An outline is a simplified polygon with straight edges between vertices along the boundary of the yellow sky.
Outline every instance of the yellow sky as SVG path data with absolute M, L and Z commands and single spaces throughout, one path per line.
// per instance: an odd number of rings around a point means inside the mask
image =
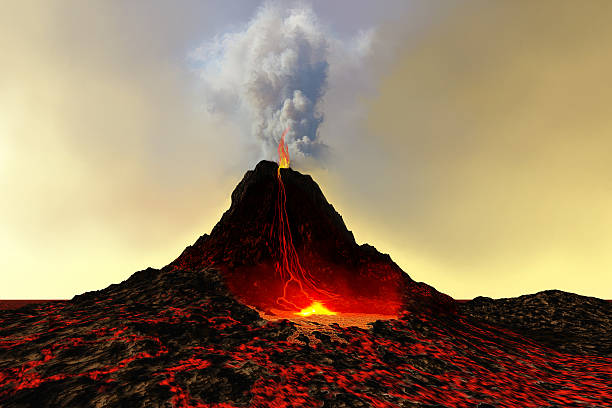
M 350 90 L 350 83 L 330 88 L 320 137 L 331 146 L 331 162 L 297 169 L 310 171 L 360 242 L 368 242 L 387 253 L 415 280 L 424 281 L 457 298 L 514 296 L 552 288 L 612 299 L 612 95 L 611 6 L 606 2 L 467 2 L 460 7 L 432 10 L 414 31 L 396 23 L 383 24 L 378 36 L 386 63 L 372 68 L 374 88 L 349 109 L 335 102 Z M 242 139 L 234 126 L 206 113 L 200 106 L 193 73 L 186 67 L 185 55 L 215 31 L 215 19 L 202 10 L 200 14 L 163 6 L 144 13 L 109 3 L 88 7 L 62 2 L 24 6 L 16 4 L 0 16 L 0 255 L 0 298 L 64 298 L 126 279 L 135 270 L 166 265 L 201 234 L 209 231 L 229 204 L 229 195 L 244 172 L 253 166 L 253 146 Z
M 607 298 L 612 297 L 612 83 L 612 49 L 607 45 L 612 37 L 612 9 L 608 3 L 497 3 L 493 6 L 481 3 L 439 19 L 407 44 L 389 75 L 382 78 L 377 96 L 370 100 L 366 123 L 374 138 L 369 138 L 366 151 L 351 157 L 349 166 L 358 173 L 357 181 L 337 180 L 338 184 L 350 183 L 337 199 L 348 208 L 344 213 L 360 240 L 368 240 L 389 253 L 415 279 L 432 283 L 436 288 L 461 299 L 481 294 L 495 297 L 512 296 L 554 288 Z M 365 179 L 370 191 L 358 189 Z M 382 159 L 371 162 L 372 151 Z

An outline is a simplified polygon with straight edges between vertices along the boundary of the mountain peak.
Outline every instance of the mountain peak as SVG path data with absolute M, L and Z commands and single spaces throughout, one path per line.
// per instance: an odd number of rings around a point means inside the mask
M 233 192 L 231 205 L 209 235 L 204 235 L 193 245 L 189 247 L 173 262 L 174 266 L 193 268 L 215 265 L 222 271 L 228 285 L 235 295 L 249 305 L 265 310 L 282 307 L 277 302 L 283 291 L 283 277 L 279 276 L 280 246 L 277 235 L 279 203 L 283 200 L 287 226 L 287 234 L 298 259 L 299 267 L 312 277 L 313 285 L 332 296 L 322 299 L 337 311 L 397 314 L 405 303 L 406 291 L 419 298 L 430 298 L 435 289 L 414 282 L 385 254 L 380 253 L 370 245 L 358 245 L 340 215 L 328 201 L 312 177 L 289 168 L 279 168 L 275 162 L 261 161 L 251 170 L 247 171 Z

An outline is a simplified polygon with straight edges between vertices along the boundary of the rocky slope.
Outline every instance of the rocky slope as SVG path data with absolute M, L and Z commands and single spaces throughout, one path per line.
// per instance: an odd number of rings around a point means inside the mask
M 339 299 L 326 301 L 338 311 L 380 312 L 393 315 L 403 309 L 416 310 L 435 310 L 439 313 L 447 313 L 455 308 L 453 300 L 426 284 L 415 282 L 395 264 L 387 254 L 382 254 L 369 244 L 358 245 L 340 215 L 326 199 L 321 190 L 311 177 L 288 168 L 280 170 L 286 194 L 286 210 L 290 223 L 292 240 L 302 264 L 313 276 L 321 288 L 340 295 Z M 273 266 L 278 256 L 277 240 L 274 236 L 275 216 L 278 194 L 277 163 L 262 160 L 253 170 L 247 172 L 232 194 L 232 204 L 209 235 L 203 235 L 171 264 L 183 268 L 195 268 L 215 265 L 220 269 L 231 291 L 240 299 L 263 310 L 278 307 L 276 300 L 282 290 Z
M 583 296 L 556 290 L 549 290 L 530 295 L 526 295 L 515 298 L 497 299 L 478 297 L 459 306 L 462 313 L 477 321 L 483 321 L 495 326 L 511 330 L 562 352 L 589 354 L 612 357 L 612 302 L 596 298 Z
M 561 353 L 530 341 L 522 336 L 457 315 L 440 318 L 426 313 L 405 315 L 402 319 L 375 322 L 368 328 L 342 327 L 334 323 L 307 330 L 290 320 L 262 321 L 257 312 L 235 301 L 216 269 L 186 270 L 169 267 L 159 270 L 140 271 L 121 284 L 75 297 L 72 301 L 27 306 L 18 310 L 0 311 L 0 406 L 7 408 L 38 407 L 456 407 L 603 407 L 612 404 L 609 385 L 612 374 L 612 358 Z
M 200 238 L 167 267 L 137 272 L 126 281 L 61 302 L 31 305 L 15 310 L 0 310 L 0 407 L 218 407 L 599 407 L 612 406 L 609 303 L 557 291 L 511 299 L 494 300 L 479 298 L 462 305 L 425 284 L 413 282 L 390 258 L 370 246 L 356 244 L 350 231 L 311 178 L 289 169 L 281 171 L 287 194 L 287 210 L 297 251 L 322 285 L 343 295 L 342 302 L 335 305 L 353 310 L 358 306 L 374 313 L 397 301 L 396 319 L 380 320 L 366 327 L 343 327 L 329 315 L 325 324 L 278 318 L 267 320 L 253 306 L 264 312 L 278 295 L 273 272 L 275 249 L 267 231 L 273 221 L 278 185 L 275 163 L 263 162 L 245 176 L 232 195 L 232 205 L 211 233 Z

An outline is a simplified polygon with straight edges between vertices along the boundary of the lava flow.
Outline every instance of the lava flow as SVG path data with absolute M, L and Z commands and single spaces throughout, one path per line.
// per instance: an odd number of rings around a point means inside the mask
M 302 266 L 293 243 L 286 207 L 286 194 L 281 174 L 281 168 L 289 168 L 290 161 L 288 146 L 284 140 L 289 128 L 283 132 L 278 146 L 279 164 L 277 173 L 278 185 L 278 194 L 275 212 L 274 226 L 271 234 L 277 233 L 277 237 L 272 236 L 272 240 L 278 240 L 279 249 L 278 254 L 279 258 L 275 264 L 275 269 L 283 284 L 283 293 L 277 300 L 278 304 L 283 307 L 295 310 L 303 310 L 297 313 L 306 316 L 313 314 L 336 314 L 324 307 L 319 298 L 332 299 L 338 296 L 319 288 L 314 278 Z M 303 309 L 304 305 L 310 306 Z
M 425 283 L 415 282 L 386 255 L 366 244 L 359 245 L 312 178 L 291 169 L 284 135 L 279 148 L 281 166 L 264 160 L 245 175 L 232 194 L 232 205 L 209 234 L 203 235 L 170 264 L 159 270 L 150 268 L 133 274 L 125 281 L 60 302 L 26 306 L 17 310 L 0 310 L 0 404 L 1 408 L 110 407 L 234 408 L 399 407 L 484 408 L 612 407 L 612 355 L 610 327 L 612 304 L 604 300 L 555 291 L 498 300 L 480 297 L 460 304 Z

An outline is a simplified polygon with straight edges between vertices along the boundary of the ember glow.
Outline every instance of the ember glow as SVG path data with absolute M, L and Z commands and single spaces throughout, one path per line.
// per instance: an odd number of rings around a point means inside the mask
M 278 148 L 279 158 L 278 177 L 278 193 L 274 223 L 272 234 L 277 233 L 276 237 L 272 236 L 273 241 L 277 241 L 279 246 L 279 258 L 275 265 L 276 272 L 283 282 L 283 293 L 277 300 L 278 304 L 291 310 L 301 310 L 300 314 L 306 310 L 315 310 L 302 315 L 307 316 L 313 314 L 335 314 L 320 304 L 317 298 L 324 298 L 329 299 L 338 297 L 337 295 L 320 289 L 311 274 L 302 267 L 296 250 L 293 244 L 291 231 L 286 209 L 286 193 L 281 173 L 281 168 L 289 168 L 290 159 L 285 138 L 289 128 L 282 133 Z M 304 309 L 304 305 L 311 305 Z
M 314 314 L 321 315 L 335 315 L 338 313 L 328 310 L 324 305 L 317 301 L 315 301 L 309 306 L 303 309 L 299 312 L 294 313 L 297 315 L 304 316 L 309 316 Z
M 118 400 L 125 406 L 136 406 L 128 384 L 138 381 L 142 390 L 153 390 L 161 405 L 177 408 L 244 407 L 313 408 L 333 404 L 335 396 L 365 403 L 353 406 L 394 407 L 408 406 L 497 407 L 595 407 L 612 406 L 609 378 L 612 374 L 610 357 L 564 354 L 537 344 L 517 334 L 488 326 L 476 326 L 460 317 L 451 325 L 424 315 L 378 322 L 374 328 L 327 326 L 328 336 L 318 338 L 294 323 L 286 320 L 261 325 L 254 321 L 236 320 L 242 306 L 226 297 L 223 308 L 191 278 L 193 271 L 170 271 L 172 285 L 125 303 L 134 293 L 113 288 L 114 292 L 101 295 L 77 310 L 67 301 L 0 315 L 0 406 L 17 407 L 18 398 L 37 397 L 37 401 L 61 394 L 65 403 L 70 390 L 84 402 L 56 406 L 95 406 L 95 401 Z M 228 383 L 237 378 L 245 383 L 246 402 L 210 403 L 210 395 L 220 395 L 218 389 L 203 394 L 201 384 L 214 383 L 215 376 Z M 203 323 L 213 335 L 203 336 L 194 329 Z M 279 340 L 279 332 L 292 332 L 288 340 Z M 240 371 L 246 362 L 254 370 Z M 310 344 L 297 337 L 302 332 Z

